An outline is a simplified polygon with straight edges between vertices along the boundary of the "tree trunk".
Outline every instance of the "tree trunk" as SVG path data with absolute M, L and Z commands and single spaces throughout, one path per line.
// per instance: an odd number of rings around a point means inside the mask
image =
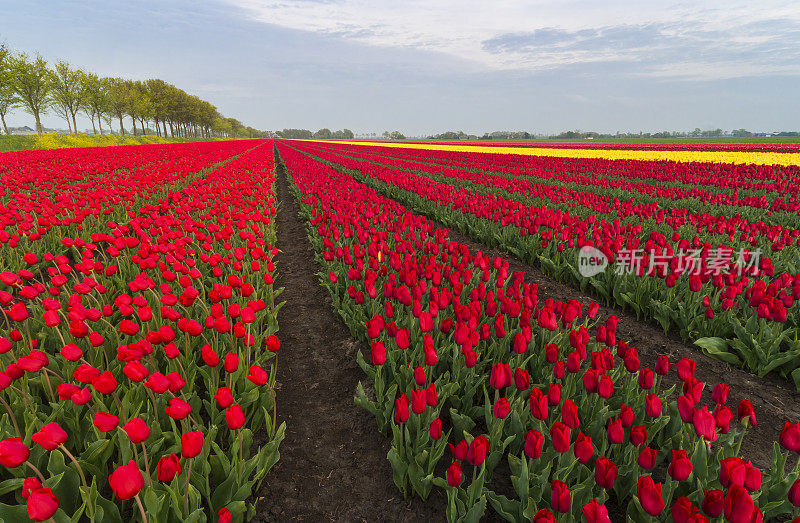
M 96 135 L 97 135 L 97 129 L 95 125 L 94 118 L 94 113 L 91 113 L 90 117 L 93 128 L 93 134 Z
M 72 119 L 74 131 L 76 136 L 77 136 L 78 133 L 77 128 L 75 113 L 72 113 Z
M 136 117 L 132 117 L 133 129 L 133 134 L 135 138 L 137 135 Z
M 2 121 L 3 128 L 6 135 L 9 135 L 8 129 L 6 123 L 4 116 L 6 116 L 4 114 L 0 114 L 0 121 Z
M 166 120 L 162 120 L 163 133 L 163 137 L 167 138 L 167 133 Z
M 102 124 L 102 118 L 99 112 L 98 113 L 98 122 L 100 134 L 101 136 L 103 135 Z
M 68 125 L 68 129 L 70 133 L 72 133 L 72 129 L 71 124 L 68 116 L 64 119 L 67 121 Z
M 120 126 L 121 134 L 124 138 L 125 134 L 125 130 L 124 129 L 122 115 L 120 115 L 122 114 L 118 115 Z
M 37 133 L 41 136 L 43 134 L 43 130 L 40 119 L 40 115 L 38 110 L 35 110 L 34 113 Z
M 175 136 L 175 132 L 172 121 L 170 121 L 169 124 L 171 137 L 174 138 Z

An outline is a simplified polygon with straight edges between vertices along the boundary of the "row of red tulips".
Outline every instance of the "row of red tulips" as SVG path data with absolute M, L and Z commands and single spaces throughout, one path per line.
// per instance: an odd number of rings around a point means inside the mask
M 728 385 L 707 386 L 694 375 L 694 361 L 660 358 L 655 368 L 642 367 L 636 348 L 616 338 L 617 319 L 597 322 L 597 303 L 539 301 L 537 285 L 525 283 L 522 274 L 509 274 L 507 261 L 471 252 L 466 246 L 449 240 L 447 232 L 349 176 L 279 142 L 278 148 L 309 224 L 309 235 L 337 311 L 354 335 L 369 342 L 370 355 L 359 355 L 359 363 L 373 383 L 369 394 L 360 386 L 355 401 L 374 414 L 380 428 L 391 435 L 393 444 L 388 456 L 398 488 L 426 498 L 435 485 L 447 491 L 449 520 L 478 521 L 490 504 L 498 514 L 511 521 L 555 521 L 558 515 L 590 521 L 610 521 L 609 508 L 638 522 L 656 518 L 695 522 L 724 516 L 728 521 L 756 521 L 791 512 L 800 492 L 800 469 L 784 470 L 785 461 L 800 450 L 800 425 L 788 423 L 769 467 L 761 469 L 737 456 L 743 437 L 758 420 L 749 401 L 728 407 Z M 494 476 L 502 459 L 507 460 L 514 497 L 498 493 Z M 663 378 L 677 373 L 681 389 L 663 387 Z
M 752 251 L 743 251 L 751 261 L 741 264 L 731 247 L 727 258 L 719 256 L 721 245 L 708 234 L 681 239 L 678 230 L 661 230 L 649 222 L 624 224 L 615 219 L 582 218 L 542 202 L 491 186 L 491 182 L 465 177 L 462 171 L 451 170 L 447 176 L 420 171 L 410 173 L 392 167 L 314 150 L 314 155 L 342 166 L 359 179 L 447 225 L 456 227 L 488 243 L 502 247 L 564 280 L 572 280 L 584 288 L 592 288 L 608 301 L 636 312 L 637 316 L 656 319 L 665 329 L 675 328 L 687 339 L 696 340 L 709 353 L 731 363 L 744 366 L 762 376 L 774 370 L 800 384 L 800 347 L 794 340 L 798 327 L 796 297 L 800 297 L 800 275 L 777 270 L 792 267 L 791 257 L 795 247 L 757 258 Z M 617 266 L 587 277 L 580 273 L 582 250 L 595 248 Z M 624 253 L 634 253 L 624 271 L 619 271 Z
M 245 141 L 99 149 L 62 151 L 2 157 L 0 225 L 0 303 L 3 311 L 0 335 L 0 464 L 2 468 L 0 519 L 7 521 L 137 521 L 240 521 L 253 512 L 247 503 L 263 477 L 277 460 L 285 425 L 276 426 L 274 379 L 278 343 L 276 318 L 279 291 L 273 289 L 275 230 L 273 143 Z M 256 448 L 254 432 L 266 433 Z

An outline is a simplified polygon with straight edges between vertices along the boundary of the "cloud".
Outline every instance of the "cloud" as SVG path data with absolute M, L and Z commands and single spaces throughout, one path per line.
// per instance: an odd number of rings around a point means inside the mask
M 794 63 L 800 63 L 797 42 L 800 37 L 800 12 L 792 1 L 767 1 L 756 3 L 740 1 L 705 2 L 701 8 L 694 2 L 633 3 L 621 0 L 609 0 L 601 3 L 588 0 L 508 0 L 501 4 L 470 0 L 455 0 L 390 2 L 386 0 L 225 0 L 242 10 L 247 17 L 265 23 L 374 47 L 421 50 L 457 59 L 481 71 L 511 71 L 534 72 L 583 64 L 624 63 L 635 64 L 626 73 L 658 78 L 677 77 L 703 80 L 750 76 L 796 74 Z

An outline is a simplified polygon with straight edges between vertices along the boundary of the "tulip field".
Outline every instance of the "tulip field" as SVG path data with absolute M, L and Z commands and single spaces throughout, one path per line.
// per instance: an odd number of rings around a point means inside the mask
M 244 140 L 5 153 L 0 161 L 0 521 L 260 521 L 290 519 L 286 512 L 259 513 L 260 502 L 280 507 L 281 499 L 271 499 L 269 477 L 303 475 L 300 459 L 281 448 L 317 458 L 310 435 L 295 432 L 309 411 L 282 412 L 282 395 L 313 396 L 323 391 L 285 379 L 286 367 L 333 349 L 322 342 L 297 357 L 298 344 L 283 338 L 285 271 L 279 209 L 299 202 L 296 217 L 313 253 L 316 278 L 355 345 L 353 368 L 361 382 L 347 394 L 383 436 L 362 444 L 389 448 L 370 474 L 392 481 L 396 497 L 439 507 L 442 520 L 743 522 L 788 521 L 800 515 L 800 421 L 773 409 L 782 427 L 751 456 L 745 443 L 759 427 L 760 413 L 726 376 L 699 373 L 697 359 L 712 359 L 732 371 L 800 390 L 800 264 L 800 146 L 790 144 L 572 144 Z M 620 334 L 623 314 L 674 337 L 693 357 L 646 353 Z M 511 264 L 520 261 L 585 294 L 583 300 L 550 296 Z M 329 419 L 352 415 L 332 408 L 313 422 L 324 432 Z M 324 488 L 325 478 L 313 478 L 311 490 Z M 278 184 L 291 196 L 279 201 Z M 321 454 L 345 453 L 339 446 Z

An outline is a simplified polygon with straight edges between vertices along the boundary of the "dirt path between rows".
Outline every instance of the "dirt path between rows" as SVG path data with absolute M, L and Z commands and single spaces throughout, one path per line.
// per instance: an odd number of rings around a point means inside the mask
M 300 520 L 319 521 L 443 521 L 446 499 L 438 491 L 425 503 L 418 499 L 405 500 L 393 484 L 391 467 L 386 457 L 391 442 L 379 432 L 374 417 L 353 403 L 357 382 L 366 378 L 356 362 L 356 352 L 361 346 L 335 314 L 328 292 L 319 284 L 316 273 L 321 269 L 315 263 L 305 224 L 298 216 L 299 205 L 289 191 L 283 168 L 279 167 L 276 181 L 278 202 L 278 264 L 276 286 L 285 288 L 281 297 L 287 302 L 278 313 L 280 348 L 278 375 L 278 419 L 287 423 L 286 436 L 280 447 L 280 460 L 267 476 L 258 495 L 256 522 Z

